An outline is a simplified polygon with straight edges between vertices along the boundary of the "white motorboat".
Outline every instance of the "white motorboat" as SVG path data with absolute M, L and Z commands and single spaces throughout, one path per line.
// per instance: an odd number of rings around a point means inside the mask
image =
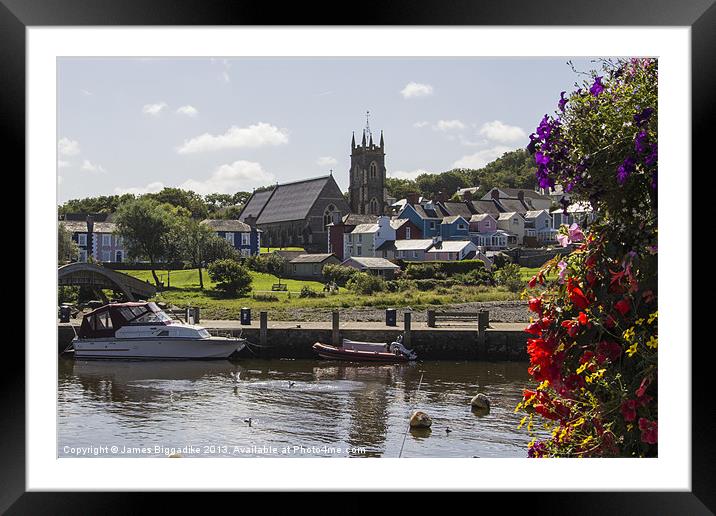
M 131 302 L 105 305 L 85 315 L 77 335 L 72 342 L 75 358 L 165 359 L 226 359 L 246 345 L 246 340 L 241 338 L 212 336 L 206 329 L 201 326 L 174 321 L 153 302 Z

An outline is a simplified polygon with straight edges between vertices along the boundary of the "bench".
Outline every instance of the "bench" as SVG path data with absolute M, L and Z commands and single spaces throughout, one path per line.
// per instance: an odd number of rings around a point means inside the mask
M 436 323 L 438 320 L 451 321 L 478 321 L 478 326 L 485 329 L 489 323 L 489 311 L 469 312 L 459 312 L 441 311 L 427 310 L 427 323 L 428 327 L 436 327 Z
M 272 291 L 287 291 L 288 289 L 288 285 L 284 283 L 285 284 L 273 284 L 272 287 Z

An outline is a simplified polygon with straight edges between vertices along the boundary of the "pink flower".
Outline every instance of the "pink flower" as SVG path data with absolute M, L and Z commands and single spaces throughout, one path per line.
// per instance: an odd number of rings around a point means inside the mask
M 559 269 L 559 274 L 558 281 L 560 284 L 564 283 L 564 279 L 566 274 L 567 264 L 565 261 L 561 260 L 557 265 Z M 562 246 L 566 247 L 566 244 Z M 565 235 L 560 235 L 560 236 L 564 236 Z M 557 237 L 559 240 L 559 236 Z
M 584 240 L 584 235 L 577 223 L 573 223 L 567 230 L 567 234 L 561 233 L 556 236 L 556 240 L 559 242 L 562 247 L 566 247 L 570 244 L 574 242 L 578 242 Z

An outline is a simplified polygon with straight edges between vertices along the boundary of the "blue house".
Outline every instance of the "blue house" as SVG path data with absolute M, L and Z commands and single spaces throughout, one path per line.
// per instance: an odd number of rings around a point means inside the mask
M 254 226 L 253 227 L 246 223 L 236 220 L 207 219 L 201 222 L 207 225 L 220 237 L 225 239 L 229 242 L 240 252 L 242 256 L 249 256 L 258 255 L 261 247 L 261 231 Z
M 440 225 L 440 235 L 443 240 L 469 240 L 469 222 L 461 216 L 458 215 L 454 216 L 444 217 Z
M 440 235 L 441 231 L 441 224 L 444 217 L 449 216 L 439 205 L 433 203 L 417 204 L 406 203 L 402 210 L 398 214 L 398 219 L 408 219 L 419 228 L 421 228 L 423 238 L 430 238 Z

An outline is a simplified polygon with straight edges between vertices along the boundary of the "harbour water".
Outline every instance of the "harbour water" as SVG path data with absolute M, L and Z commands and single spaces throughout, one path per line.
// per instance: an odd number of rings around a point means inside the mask
M 185 457 L 521 457 L 525 457 L 529 438 L 524 430 L 517 429 L 521 415 L 513 412 L 520 399 L 523 387 L 530 385 L 526 363 L 502 362 L 423 362 L 395 365 L 363 365 L 317 360 L 244 360 L 238 363 L 223 361 L 75 361 L 60 358 L 58 402 L 58 457 L 163 457 L 176 452 Z M 432 428 L 426 432 L 406 432 L 411 411 L 422 410 L 432 417 Z M 485 415 L 472 412 L 469 401 L 479 391 L 491 399 L 491 410 Z

